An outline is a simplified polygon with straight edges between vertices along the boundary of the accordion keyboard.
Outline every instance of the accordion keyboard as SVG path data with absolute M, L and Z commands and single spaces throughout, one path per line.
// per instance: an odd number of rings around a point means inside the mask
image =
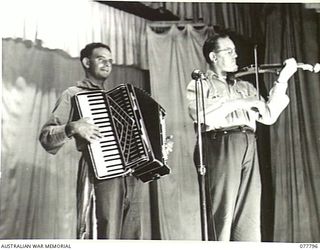
M 98 127 L 102 138 L 95 142 L 90 144 L 89 152 L 96 175 L 100 178 L 112 178 L 124 175 L 126 172 L 125 166 L 129 156 L 128 152 L 129 152 L 132 134 L 130 127 L 131 128 L 134 122 L 119 106 L 102 91 L 97 91 L 89 93 L 83 94 L 78 94 L 76 101 L 77 105 L 82 117 L 90 117 L 90 122 Z

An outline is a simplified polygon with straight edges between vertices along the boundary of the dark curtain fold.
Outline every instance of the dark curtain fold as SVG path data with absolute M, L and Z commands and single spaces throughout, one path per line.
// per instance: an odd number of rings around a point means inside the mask
M 271 127 L 271 159 L 274 193 L 274 241 L 287 242 L 320 242 L 320 197 L 318 193 L 320 189 L 320 169 L 319 165 L 320 155 L 320 83 L 319 74 L 299 70 L 290 81 L 288 91 L 290 99 L 289 106 L 276 124 Z M 266 15 L 265 26 L 266 48 L 265 63 L 279 63 L 290 57 L 296 58 L 298 62 L 308 63 L 313 65 L 319 61 L 320 54 L 319 47 L 320 40 L 319 17 L 313 10 L 305 10 L 301 4 L 271 4 L 265 6 L 264 10 Z M 274 76 L 268 76 L 266 82 L 267 82 Z

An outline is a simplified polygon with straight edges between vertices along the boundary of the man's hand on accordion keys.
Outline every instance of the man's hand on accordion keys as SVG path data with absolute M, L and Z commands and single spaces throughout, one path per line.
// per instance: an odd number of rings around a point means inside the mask
M 92 143 L 98 140 L 102 137 L 97 126 L 90 123 L 90 118 L 85 117 L 87 118 L 82 118 L 76 121 L 69 122 L 66 126 L 66 133 L 68 137 L 75 136 L 79 137 L 83 139 L 84 139 L 90 143 Z

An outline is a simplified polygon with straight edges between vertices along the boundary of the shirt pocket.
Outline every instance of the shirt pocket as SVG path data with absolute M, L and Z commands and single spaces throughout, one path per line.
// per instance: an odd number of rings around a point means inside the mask
M 245 98 L 250 96 L 248 92 L 249 91 L 244 90 L 246 89 L 237 88 L 236 87 L 235 92 L 238 97 Z
M 225 86 L 221 86 L 217 85 L 217 86 L 212 85 L 210 89 L 210 90 L 208 98 L 211 99 L 219 99 L 223 97 L 226 97 L 227 96 L 227 92 L 225 88 L 223 87 Z

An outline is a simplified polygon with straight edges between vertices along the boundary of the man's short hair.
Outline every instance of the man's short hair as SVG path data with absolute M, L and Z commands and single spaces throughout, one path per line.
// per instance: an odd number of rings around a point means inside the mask
M 203 48 L 203 54 L 208 64 L 211 64 L 212 62 L 209 57 L 209 55 L 212 51 L 216 51 L 218 48 L 218 39 L 223 38 L 227 38 L 230 36 L 226 33 L 215 33 L 214 35 L 207 38 L 204 44 L 202 50 Z
M 111 52 L 111 50 L 109 46 L 105 44 L 101 43 L 92 43 L 88 44 L 81 50 L 80 55 L 80 60 L 82 63 L 83 58 L 87 57 L 88 59 L 92 54 L 93 50 L 97 48 L 105 48 Z

